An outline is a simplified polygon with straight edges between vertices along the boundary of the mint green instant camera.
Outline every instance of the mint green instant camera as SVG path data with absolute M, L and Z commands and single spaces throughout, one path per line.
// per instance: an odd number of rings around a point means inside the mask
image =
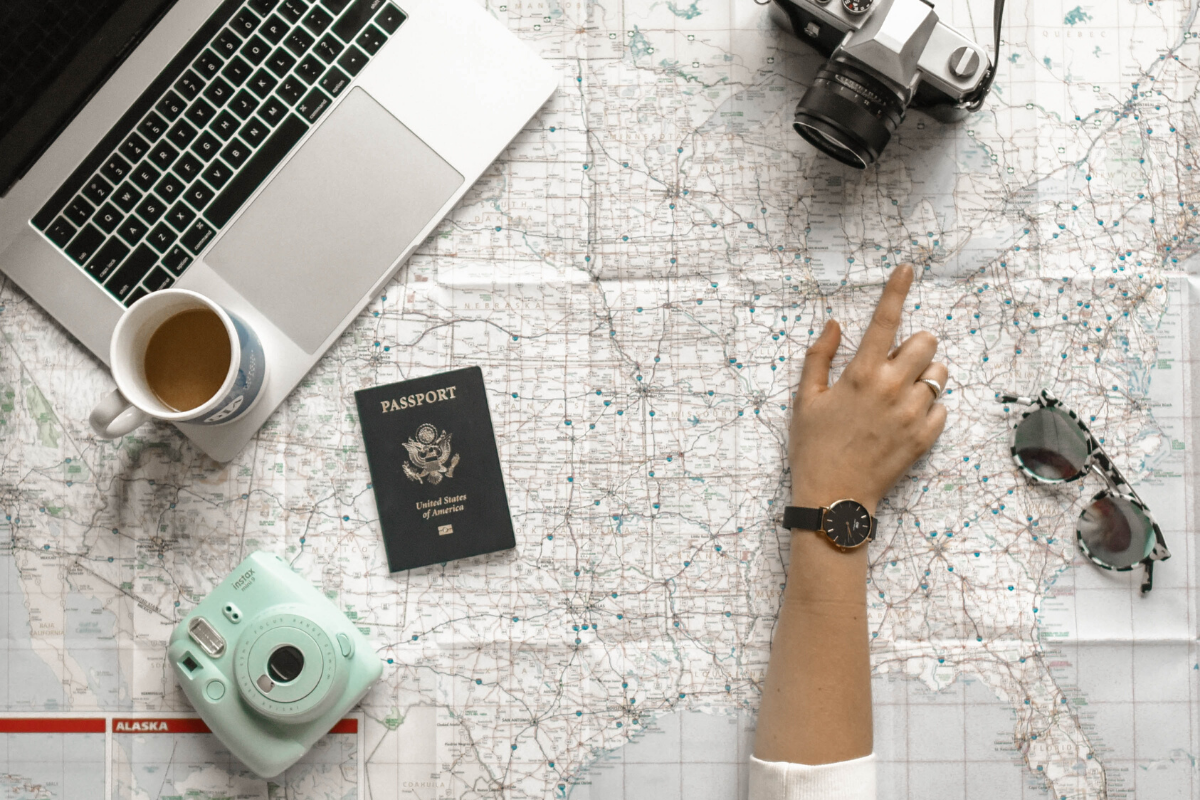
M 242 562 L 172 633 L 167 654 L 186 696 L 215 735 L 238 758 L 262 778 L 274 777 L 296 762 L 355 705 L 382 674 L 382 664 L 365 638 L 327 598 L 292 570 L 280 557 L 257 551 Z

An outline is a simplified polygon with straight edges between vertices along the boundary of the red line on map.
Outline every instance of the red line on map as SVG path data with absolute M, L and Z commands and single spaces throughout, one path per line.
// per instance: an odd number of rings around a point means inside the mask
M 106 720 L 102 718 L 56 718 L 43 717 L 39 718 L 0 718 L 0 733 L 104 733 L 106 729 Z
M 347 718 L 338 722 L 330 729 L 329 733 L 338 734 L 356 734 L 358 731 L 358 719 Z

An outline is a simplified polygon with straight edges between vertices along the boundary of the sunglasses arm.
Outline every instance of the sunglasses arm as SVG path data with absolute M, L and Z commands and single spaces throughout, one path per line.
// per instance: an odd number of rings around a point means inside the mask
M 1032 405 L 1039 405 L 1038 399 L 1034 398 L 1007 394 L 997 396 L 997 402 L 1009 404 Z
M 1141 585 L 1141 593 L 1145 594 L 1151 591 L 1153 583 L 1153 573 L 1154 563 L 1151 559 L 1144 562 L 1144 574 L 1143 581 Z

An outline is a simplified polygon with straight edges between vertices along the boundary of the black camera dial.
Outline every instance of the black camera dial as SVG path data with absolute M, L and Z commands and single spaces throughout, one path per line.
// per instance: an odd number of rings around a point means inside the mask
M 855 15 L 860 15 L 868 12 L 873 4 L 873 0 L 842 0 L 843 8 L 849 13 Z

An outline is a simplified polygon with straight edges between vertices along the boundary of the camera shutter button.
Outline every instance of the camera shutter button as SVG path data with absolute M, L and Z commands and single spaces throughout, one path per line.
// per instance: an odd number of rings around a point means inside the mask
M 336 637 L 343 657 L 350 658 L 353 654 L 353 644 L 349 638 L 345 633 L 338 633 Z
M 205 688 L 205 693 L 209 700 L 216 702 L 221 700 L 225 693 L 225 686 L 220 680 L 213 680 L 208 682 Z

